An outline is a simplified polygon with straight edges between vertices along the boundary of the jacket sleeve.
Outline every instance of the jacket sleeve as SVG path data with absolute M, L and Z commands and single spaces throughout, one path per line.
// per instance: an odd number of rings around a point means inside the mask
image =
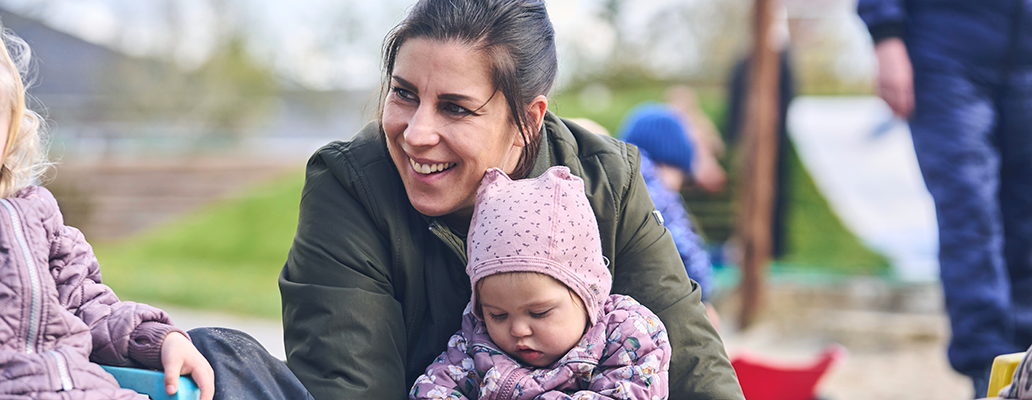
M 59 212 L 50 220 L 51 243 L 49 267 L 56 284 L 59 300 L 66 308 L 84 322 L 91 330 L 93 349 L 89 360 L 100 364 L 126 366 L 134 361 L 148 368 L 161 368 L 161 346 L 166 336 L 174 331 L 186 333 L 172 325 L 167 314 L 159 309 L 140 303 L 120 301 L 112 290 L 102 283 L 98 262 L 90 246 L 80 231 L 72 227 L 64 226 Z
M 634 300 L 628 297 L 622 297 L 618 302 L 618 310 L 612 313 L 608 334 L 605 355 L 600 361 L 598 375 L 592 377 L 590 391 L 620 399 L 643 399 L 666 398 L 669 390 L 669 366 L 671 350 L 667 332 L 662 322 L 657 316 Z
M 904 37 L 905 27 L 906 11 L 904 5 L 904 0 L 858 0 L 857 7 L 857 12 L 866 25 L 874 42 L 877 43 L 885 39 L 892 37 Z
M 405 380 L 406 331 L 400 302 L 396 300 L 390 280 L 391 259 L 389 241 L 370 216 L 355 187 L 360 184 L 351 169 L 339 165 L 348 162 L 340 152 L 324 147 L 309 160 L 300 206 L 298 229 L 279 279 L 282 302 L 285 347 L 288 366 L 316 399 L 363 398 L 404 399 L 409 387 Z
M 451 337 L 446 350 L 427 368 L 426 373 L 418 377 L 409 394 L 409 399 L 457 399 L 478 398 L 480 383 L 480 377 L 474 367 L 474 359 L 467 353 L 469 341 L 461 331 Z
M 707 302 L 712 292 L 712 266 L 708 255 L 702 247 L 702 240 L 695 232 L 681 195 L 657 186 L 654 182 L 647 181 L 648 189 L 657 209 L 662 213 L 664 227 L 668 227 L 689 277 L 699 284 L 702 294 L 702 300 Z
M 708 318 L 701 297 L 701 288 L 688 278 L 669 231 L 653 215 L 654 208 L 639 170 L 640 155 L 632 149 L 624 162 L 629 162 L 631 174 L 627 187 L 620 193 L 621 199 L 618 213 L 621 217 L 616 228 L 615 253 L 612 263 L 614 284 L 612 293 L 631 296 L 651 310 L 665 323 L 672 349 L 670 372 L 670 399 L 744 399 L 735 372 L 727 357 L 722 341 Z

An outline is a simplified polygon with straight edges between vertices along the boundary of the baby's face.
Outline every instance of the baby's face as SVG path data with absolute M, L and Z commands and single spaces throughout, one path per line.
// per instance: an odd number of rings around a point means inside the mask
M 546 275 L 532 274 L 501 274 L 488 276 L 480 281 L 478 296 L 482 313 L 491 339 L 504 351 L 523 363 L 538 367 L 548 366 L 563 356 L 579 342 L 587 325 L 587 317 L 583 306 L 563 284 Z

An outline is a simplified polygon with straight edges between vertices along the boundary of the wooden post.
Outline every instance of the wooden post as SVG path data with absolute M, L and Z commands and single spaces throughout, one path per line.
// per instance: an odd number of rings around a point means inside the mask
M 738 322 L 741 329 L 747 328 L 755 319 L 761 306 L 765 290 L 765 277 L 772 250 L 771 228 L 776 178 L 776 162 L 777 146 L 779 54 L 771 45 L 772 2 L 777 0 L 755 0 L 754 11 L 754 34 L 751 55 L 747 69 L 747 83 L 741 154 L 741 176 L 739 192 L 738 238 L 740 242 L 742 276 L 739 289 L 742 302 Z

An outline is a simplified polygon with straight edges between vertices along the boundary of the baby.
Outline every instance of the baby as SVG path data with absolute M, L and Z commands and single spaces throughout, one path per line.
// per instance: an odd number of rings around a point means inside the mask
M 498 398 L 503 399 L 583 399 L 606 398 L 629 399 L 665 399 L 668 392 L 668 372 L 671 350 L 663 324 L 655 314 L 628 296 L 610 294 L 612 279 L 602 252 L 596 219 L 584 191 L 583 181 L 563 166 L 552 168 L 536 179 L 512 181 L 499 169 L 488 170 L 478 191 L 468 241 L 468 272 L 474 294 L 463 316 L 462 329 L 450 339 L 447 348 L 416 381 L 409 395 L 414 399 Z
M 120 388 L 115 379 L 97 364 L 164 369 L 167 394 L 175 394 L 180 374 L 191 374 L 201 391 L 201 399 L 211 400 L 214 393 L 214 374 L 208 362 L 193 345 L 185 332 L 171 325 L 168 315 L 161 310 L 142 304 L 120 301 L 110 288 L 102 284 L 98 263 L 89 244 L 78 229 L 65 226 L 55 198 L 44 188 L 31 185 L 48 166 L 39 126 L 40 116 L 25 107 L 25 93 L 20 74 L 27 65 L 30 52 L 25 42 L 1 28 L 4 47 L 0 54 L 0 200 L 0 398 L 138 399 L 137 392 Z

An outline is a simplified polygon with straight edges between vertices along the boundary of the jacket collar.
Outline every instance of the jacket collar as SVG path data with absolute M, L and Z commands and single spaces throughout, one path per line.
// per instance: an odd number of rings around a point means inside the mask
M 549 130 L 568 130 L 559 117 L 550 111 L 547 111 L 539 133 L 540 138 L 538 151 L 533 165 L 528 175 L 528 178 L 535 178 L 540 176 L 549 168 L 555 164 L 550 149 L 550 139 Z

